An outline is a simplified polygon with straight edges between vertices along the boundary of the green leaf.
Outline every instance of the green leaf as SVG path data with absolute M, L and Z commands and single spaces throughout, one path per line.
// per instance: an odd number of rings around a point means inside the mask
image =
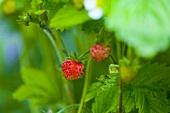
M 98 88 L 100 88 L 103 84 L 104 83 L 97 82 L 95 83 L 93 83 L 88 90 L 88 91 L 85 97 L 85 102 L 86 102 L 94 98 L 97 94 Z
M 43 7 L 48 13 L 48 18 L 51 19 L 54 17 L 54 16 L 58 11 L 60 9 L 63 7 L 64 3 L 56 1 L 46 1 L 43 6 Z
M 33 13 L 36 15 L 41 15 L 46 11 L 44 10 L 39 10 Z
M 31 4 L 32 10 L 36 11 L 39 10 L 40 10 L 40 3 L 43 1 L 39 0 L 32 0 Z
M 123 107 L 125 111 L 125 113 L 127 113 L 131 111 L 131 110 L 135 108 L 135 97 L 134 99 L 135 96 L 133 92 L 133 91 L 132 87 L 129 87 L 129 85 L 124 85 L 123 88 Z
M 56 27 L 60 29 L 64 29 L 72 26 L 80 24 L 90 19 L 87 14 L 87 11 L 83 9 L 81 10 L 76 9 L 75 7 L 71 5 L 68 5 L 59 10 L 56 14 L 52 19 L 50 25 L 52 27 Z
M 82 31 L 88 31 L 100 28 L 102 27 L 105 21 L 104 19 L 99 19 L 101 20 L 91 20 L 87 22 L 83 23 L 82 27 Z
M 135 76 L 137 76 L 134 80 L 133 82 L 132 80 L 132 86 L 133 84 L 136 88 L 139 87 L 146 85 L 150 85 L 158 88 L 165 89 L 169 89 L 170 87 L 170 77 L 168 73 L 170 73 L 170 67 L 166 67 L 166 65 L 164 64 L 159 64 L 159 66 L 156 62 L 155 64 L 148 63 L 144 64 L 139 70 L 137 75 Z
M 110 75 L 105 76 L 107 75 L 101 75 L 98 80 L 99 80 L 99 82 L 93 83 L 88 89 L 87 93 L 85 97 L 85 102 L 86 102 L 94 98 L 94 97 L 99 95 L 103 92 L 111 87 L 118 86 L 119 81 L 118 76 L 118 74 L 108 74 Z
M 138 54 L 143 57 L 151 57 L 157 54 L 158 52 L 163 51 L 168 48 L 170 41 L 170 20 L 170 8 L 168 4 L 170 4 L 170 0 L 144 0 L 146 1 L 138 0 L 115 0 L 110 3 L 111 4 L 106 4 L 107 8 L 105 13 L 109 17 L 107 18 L 106 27 L 111 31 L 115 31 L 117 35 L 118 38 L 123 41 L 126 42 L 135 49 Z
M 131 112 L 132 110 L 139 109 L 139 113 L 166 113 L 170 112 L 170 106 L 168 98 L 167 100 L 166 91 L 170 89 L 170 76 L 166 73 L 170 73 L 170 67 L 167 67 L 163 64 L 158 65 L 158 64 L 145 63 L 139 70 L 137 74 L 135 79 L 130 83 L 132 84 L 123 84 L 123 109 L 125 113 Z M 115 111 L 116 112 L 119 105 L 119 100 L 118 102 L 119 94 L 119 83 L 118 74 L 110 74 L 108 75 L 104 75 L 100 76 L 99 81 L 91 85 L 89 89 L 85 98 L 86 102 L 95 97 L 95 103 L 93 103 L 92 110 L 95 113 L 106 113 L 111 111 Z
M 123 96 L 123 104 L 125 111 L 125 112 L 129 112 L 133 109 L 137 108 L 139 108 L 139 113 L 166 113 L 170 112 L 170 107 L 169 102 L 165 93 L 165 92 L 162 91 L 162 89 L 166 90 L 170 90 L 170 86 L 169 88 L 170 82 L 170 76 L 166 73 L 170 73 L 170 68 L 165 66 L 164 64 L 159 64 L 161 65 L 156 64 L 146 63 L 140 68 L 137 75 L 135 79 L 133 80 L 131 85 L 124 85 L 123 90 L 124 91 Z
M 93 113 L 109 113 L 111 110 L 116 109 L 117 109 L 117 106 L 119 102 L 119 88 L 117 87 L 111 87 L 99 95 L 95 98 L 95 102 L 92 107 L 92 109 Z
M 91 85 L 89 88 L 85 98 L 85 102 L 89 101 L 89 100 L 94 98 L 95 96 L 95 103 L 93 105 L 92 109 L 93 113 L 107 113 L 113 110 L 117 110 L 118 103 L 119 97 L 119 78 L 118 74 L 111 74 L 107 75 L 101 75 L 99 79 L 98 78 L 99 82 L 97 82 Z
M 134 89 L 135 96 L 136 108 L 139 108 L 139 113 L 166 113 L 170 112 L 170 108 L 168 99 L 167 99 L 165 94 L 162 92 L 161 91 L 157 92 L 146 89 L 136 89 L 135 91 Z
M 162 91 L 162 89 L 166 90 L 170 90 L 169 83 L 170 85 L 170 76 L 166 73 L 170 73 L 170 68 L 165 66 L 164 64 L 159 64 L 161 65 L 156 64 L 146 63 L 139 69 L 138 73 L 135 78 L 130 85 L 124 84 L 123 87 L 123 106 L 126 113 L 130 112 L 131 111 L 136 108 L 139 109 L 139 113 L 168 113 L 170 109 L 169 102 L 166 96 L 166 93 Z
M 52 78 L 50 78 L 51 76 L 42 71 L 37 69 L 27 68 L 23 68 L 21 71 L 23 82 L 24 80 L 24 84 L 19 87 L 19 89 L 14 92 L 13 97 L 19 101 L 22 101 L 28 99 L 32 99 L 33 103 L 33 104 L 40 105 L 44 105 L 52 103 L 54 103 L 58 100 L 59 96 L 57 92 L 56 84 Z

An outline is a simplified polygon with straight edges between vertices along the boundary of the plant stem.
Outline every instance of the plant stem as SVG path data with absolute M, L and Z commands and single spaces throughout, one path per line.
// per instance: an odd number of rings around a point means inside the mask
M 120 78 L 120 86 L 119 84 L 120 90 L 120 95 L 119 99 L 120 97 L 119 102 L 120 102 L 119 105 L 119 113 L 124 113 L 122 111 L 123 107 L 122 103 L 123 105 L 123 97 L 122 84 L 122 80 Z
M 61 42 L 59 35 L 55 29 L 52 29 L 52 33 L 53 33 L 56 39 L 55 42 L 59 52 L 61 60 L 62 60 L 62 63 L 65 59 L 65 57 L 64 57 L 62 49 L 60 43 L 61 43 L 60 40 Z
M 89 57 L 86 67 L 85 81 L 84 85 L 83 92 L 80 103 L 80 106 L 78 110 L 78 113 L 81 113 L 83 108 L 84 102 L 85 97 L 89 83 L 89 79 L 90 73 L 89 74 L 90 70 L 91 58 L 92 57 Z
M 90 51 L 88 51 L 84 53 L 79 57 L 80 60 L 86 55 L 90 53 Z
M 67 49 L 63 41 L 60 36 L 57 32 L 56 29 L 53 29 L 58 38 L 59 41 L 63 47 L 65 53 L 68 58 L 69 55 Z
M 119 96 L 120 94 L 119 99 L 119 113 L 122 113 L 123 104 L 122 106 L 123 102 L 122 104 L 123 100 L 121 99 L 123 99 L 123 95 L 122 86 L 122 81 L 120 76 L 119 78 L 120 82 L 119 83 L 120 92 Z M 122 53 L 121 49 L 121 45 L 120 41 L 117 40 L 117 56 L 118 62 L 120 60 L 122 56 L 121 57 Z
M 51 42 L 54 48 L 56 55 L 59 60 L 60 65 L 62 63 L 62 59 L 60 55 L 59 57 L 60 54 L 57 47 L 55 42 L 53 38 L 55 38 L 45 29 L 43 29 L 44 32 L 47 36 Z
M 51 42 L 53 46 L 57 57 L 58 57 L 59 63 L 60 64 L 59 67 L 61 65 L 65 58 L 64 57 L 62 49 L 60 45 L 60 41 L 62 41 L 58 39 L 61 38 L 59 36 L 57 32 L 58 31 L 56 31 L 52 29 L 48 28 L 47 24 L 45 28 L 43 28 L 43 30 L 46 34 Z M 67 96 L 65 97 L 69 97 L 70 94 L 70 99 L 66 99 L 66 100 L 70 100 L 69 104 L 73 104 L 74 102 L 74 98 L 71 96 L 73 96 L 72 93 L 72 89 L 70 83 L 63 78 L 63 80 L 66 86 L 66 91 L 68 91 Z
M 62 49 L 60 43 L 64 43 L 62 44 L 65 48 L 66 49 L 64 42 L 60 42 L 62 41 L 61 38 L 56 30 L 57 29 L 53 29 L 52 31 L 56 38 L 56 45 L 60 54 L 61 59 L 62 57 L 62 62 L 65 60 Z M 74 103 L 74 99 L 72 89 L 70 81 L 69 83 L 65 78 L 64 81 L 67 86 L 68 94 L 66 94 L 70 97 L 69 101 L 69 104 L 73 104 Z M 68 54 L 67 50 L 65 50 L 67 54 L 68 56 Z
M 133 59 L 132 60 L 133 56 L 132 47 L 129 47 L 128 45 L 127 53 L 127 57 L 130 61 L 130 63 Z
M 115 64 L 117 64 L 116 60 L 115 60 L 114 56 L 110 55 L 109 55 Z

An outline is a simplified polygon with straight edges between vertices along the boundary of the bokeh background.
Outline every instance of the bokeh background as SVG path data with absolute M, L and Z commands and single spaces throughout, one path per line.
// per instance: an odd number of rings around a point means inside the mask
M 31 113 L 29 101 L 25 101 L 19 102 L 12 98 L 13 93 L 23 82 L 21 78 L 20 71 L 20 67 L 24 65 L 29 65 L 32 67 L 40 68 L 43 64 L 46 69 L 49 66 L 41 63 L 44 62 L 44 46 L 50 46 L 50 42 L 45 44 L 46 36 L 40 27 L 36 25 L 32 24 L 29 26 L 25 26 L 22 24 L 18 24 L 17 19 L 18 21 L 18 15 L 22 15 L 25 10 L 27 12 L 30 7 L 30 0 L 0 0 L 0 113 Z M 73 51 L 78 53 L 82 53 L 87 50 L 92 43 L 89 43 L 95 38 L 88 39 L 83 33 L 79 31 L 75 28 L 71 28 L 68 32 L 62 32 L 61 35 L 66 46 L 69 52 Z M 104 62 L 100 64 L 93 62 L 92 65 L 93 69 L 93 73 L 92 82 L 95 81 L 97 76 L 101 74 L 101 73 L 106 75 L 110 59 L 109 59 Z M 170 66 L 170 48 L 166 51 L 158 54 L 151 62 L 165 63 Z M 84 78 L 73 83 L 74 89 L 73 93 L 75 98 L 75 103 L 79 103 L 82 91 Z M 43 113 L 43 110 L 47 108 L 45 107 L 41 109 Z M 57 61 L 54 57 L 54 62 Z M 48 57 L 51 58 L 51 56 Z

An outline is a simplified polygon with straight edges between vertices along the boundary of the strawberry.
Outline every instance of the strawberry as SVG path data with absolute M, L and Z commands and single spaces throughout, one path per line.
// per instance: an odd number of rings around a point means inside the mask
M 100 62 L 104 60 L 109 57 L 110 53 L 110 49 L 111 50 L 109 45 L 107 44 L 102 44 L 104 45 L 98 44 L 93 45 L 90 49 L 90 53 L 92 57 L 93 60 L 97 62 Z
M 67 80 L 73 80 L 81 78 L 85 68 L 83 64 L 82 63 L 75 60 L 65 60 L 62 64 L 62 72 L 64 76 Z

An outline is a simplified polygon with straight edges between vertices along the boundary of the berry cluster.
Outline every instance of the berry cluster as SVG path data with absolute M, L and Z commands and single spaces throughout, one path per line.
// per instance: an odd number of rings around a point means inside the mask
M 67 80 L 75 80 L 81 78 L 84 72 L 85 68 L 83 63 L 79 60 L 78 61 L 75 57 L 75 59 L 71 59 L 65 60 L 62 64 L 62 72 L 64 76 Z M 110 46 L 106 44 L 102 45 L 100 44 L 96 44 L 90 48 L 90 53 L 93 60 L 97 62 L 100 62 L 104 60 L 109 57 L 110 53 Z

